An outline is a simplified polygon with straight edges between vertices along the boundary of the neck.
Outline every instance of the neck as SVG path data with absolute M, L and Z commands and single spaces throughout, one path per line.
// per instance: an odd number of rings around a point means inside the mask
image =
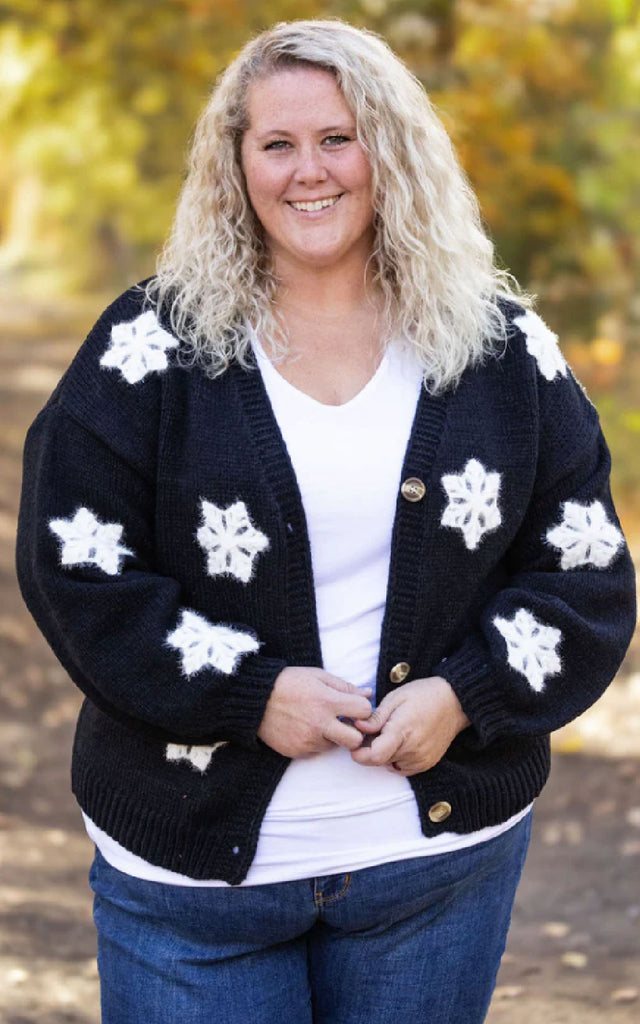
M 343 291 L 336 295 L 336 289 L 321 292 L 316 287 L 306 292 L 301 289 L 279 289 L 276 300 L 277 309 L 286 319 L 290 319 L 328 325 L 334 322 L 344 324 L 346 320 L 353 319 L 369 318 L 380 312 L 383 304 L 376 294 L 367 294 L 364 289 L 357 291 Z
M 365 262 L 361 259 L 345 262 L 338 266 L 293 265 L 285 258 L 275 258 L 274 269 L 280 282 L 277 293 L 276 302 L 281 312 L 286 315 L 291 313 L 299 317 L 309 316 L 316 320 L 342 319 L 346 316 L 357 315 L 380 308 L 380 296 L 374 291 Z

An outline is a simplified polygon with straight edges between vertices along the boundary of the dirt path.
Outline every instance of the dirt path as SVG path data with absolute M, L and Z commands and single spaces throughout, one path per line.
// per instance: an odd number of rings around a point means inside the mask
M 5 303 L 0 350 L 0 1024 L 97 1024 L 99 1017 L 90 893 L 85 879 L 92 853 L 68 784 L 70 747 L 79 698 L 27 615 L 14 580 L 13 549 L 23 434 L 73 354 L 91 315 L 77 310 L 75 327 L 54 308 L 8 313 Z M 532 846 L 515 906 L 512 929 L 489 1019 L 490 1024 L 637 1024 L 640 1019 L 640 697 L 640 647 L 635 646 L 621 674 L 600 703 L 577 723 L 556 737 L 552 779 L 537 803 Z

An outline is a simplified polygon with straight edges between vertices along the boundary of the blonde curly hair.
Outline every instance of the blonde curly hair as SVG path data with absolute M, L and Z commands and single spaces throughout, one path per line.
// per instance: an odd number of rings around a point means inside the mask
M 358 137 L 372 165 L 375 244 L 369 262 L 370 283 L 384 296 L 384 338 L 403 337 L 413 346 L 424 369 L 425 386 L 434 394 L 456 385 L 466 366 L 476 364 L 506 341 L 507 326 L 502 300 L 532 305 L 510 274 L 495 265 L 493 246 L 482 226 L 477 200 L 459 164 L 448 135 L 419 81 L 378 35 L 334 19 L 281 22 L 248 42 L 220 77 L 196 125 L 185 183 L 181 192 L 171 233 L 158 259 L 156 274 L 144 287 L 148 300 L 167 313 L 173 330 L 183 342 L 183 358 L 201 363 L 211 377 L 219 376 L 233 360 L 250 367 L 250 325 L 281 354 L 287 352 L 287 332 L 277 307 L 278 281 L 272 269 L 262 227 L 250 204 L 240 160 L 240 145 L 248 123 L 246 100 L 251 84 L 286 67 L 311 66 L 332 73 L 356 119 Z

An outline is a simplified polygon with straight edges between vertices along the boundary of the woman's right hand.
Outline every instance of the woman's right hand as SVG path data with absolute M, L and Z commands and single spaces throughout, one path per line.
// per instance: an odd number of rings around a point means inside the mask
M 359 689 L 354 685 L 319 668 L 288 666 L 276 678 L 257 736 L 266 744 L 284 756 L 298 758 L 328 750 L 337 745 L 352 751 L 362 745 L 363 734 L 354 726 L 340 719 L 367 719 L 372 712 L 372 706 L 367 697 L 372 691 Z

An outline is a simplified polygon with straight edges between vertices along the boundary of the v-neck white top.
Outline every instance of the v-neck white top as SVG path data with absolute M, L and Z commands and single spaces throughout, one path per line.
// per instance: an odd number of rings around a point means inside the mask
M 254 333 L 252 342 L 260 373 L 295 472 L 305 513 L 311 550 L 323 668 L 360 687 L 375 686 L 381 629 L 386 599 L 392 531 L 403 463 L 422 382 L 421 368 L 409 347 L 396 342 L 388 346 L 375 374 L 355 397 L 338 407 L 321 403 L 288 382 L 270 361 Z M 502 824 L 468 834 L 443 833 L 429 839 L 422 834 L 415 800 L 408 780 L 381 767 L 359 766 L 345 749 L 336 747 L 329 751 L 292 761 L 276 789 L 262 823 L 256 855 L 243 885 L 263 884 L 352 871 L 382 863 L 455 850 L 492 838 L 522 819 L 529 807 Z M 220 881 L 198 881 L 152 865 L 122 848 L 85 817 L 88 831 L 107 860 L 120 870 L 146 879 L 189 885 L 227 885 Z
M 392 530 L 403 461 L 421 385 L 420 367 L 395 347 L 386 351 L 376 372 L 357 395 L 342 405 L 326 405 L 303 393 L 282 377 L 254 338 L 254 349 L 268 395 L 294 469 L 303 502 L 310 543 L 318 619 L 324 669 L 359 686 L 375 686 L 380 634 L 385 603 Z

